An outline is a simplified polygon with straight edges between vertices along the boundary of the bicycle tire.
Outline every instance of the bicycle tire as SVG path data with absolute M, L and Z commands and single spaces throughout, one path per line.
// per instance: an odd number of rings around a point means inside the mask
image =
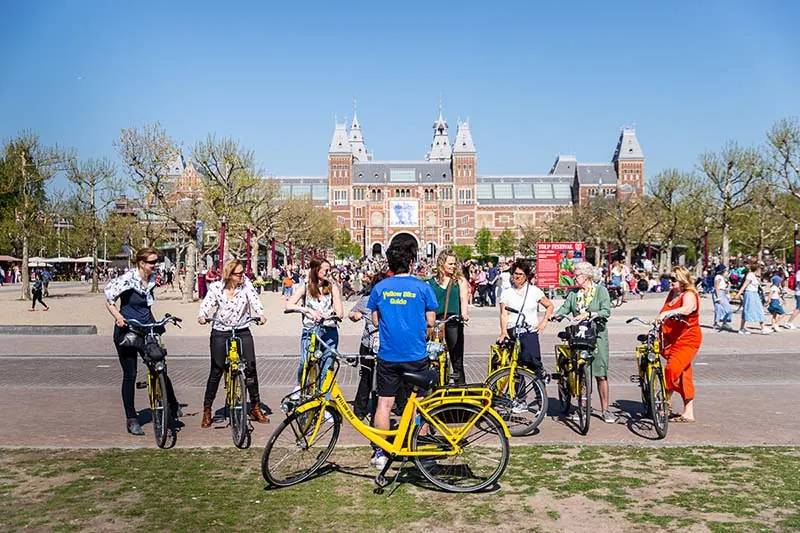
M 648 380 L 649 379 L 646 368 L 640 371 L 640 389 L 642 400 L 642 410 L 645 415 L 649 415 L 651 410 L 650 401 L 650 392 Z M 642 364 L 646 364 L 643 361 Z
M 171 448 L 175 441 L 175 436 L 173 435 L 171 444 L 169 445 L 169 437 L 171 433 L 171 411 L 167 397 L 166 377 L 163 372 L 159 372 L 151 383 L 153 383 L 153 389 L 152 393 L 153 397 L 151 404 L 153 428 L 156 445 L 160 448 Z
M 428 416 L 440 425 L 460 427 L 468 423 L 472 424 L 465 436 L 459 444 L 462 448 L 458 455 L 435 458 L 414 455 L 414 462 L 425 478 L 438 487 L 446 491 L 461 493 L 481 491 L 495 485 L 506 469 L 509 458 L 509 441 L 503 430 L 502 423 L 488 413 L 468 404 L 452 404 L 438 407 L 432 410 Z M 437 451 L 449 451 L 453 448 L 445 438 L 437 439 L 436 431 L 431 424 L 416 425 L 412 434 L 410 447 L 411 451 L 420 451 L 420 446 L 434 446 Z M 429 434 L 421 437 L 420 432 L 423 427 L 429 428 Z M 485 442 L 478 443 L 485 438 Z
M 558 369 L 559 374 L 558 385 L 558 392 L 560 407 L 562 415 L 568 415 L 570 410 L 571 398 L 571 393 L 568 381 L 568 375 L 562 363 Z
M 311 360 L 311 357 L 308 357 L 305 364 L 307 365 L 305 376 L 305 381 L 300 386 L 300 395 L 301 403 L 316 396 L 318 393 L 320 383 L 319 382 L 320 371 L 322 358 Z
M 318 407 L 300 414 L 294 412 L 281 422 L 271 436 L 266 445 L 262 456 L 261 467 L 262 475 L 269 484 L 278 487 L 287 487 L 301 482 L 313 475 L 324 463 L 330 455 L 337 442 L 341 424 L 341 417 L 337 411 L 329 407 L 324 410 L 332 417 L 329 421 L 323 421 L 315 441 L 309 448 L 306 441 L 315 426 L 316 420 L 320 413 L 320 408 Z M 311 465 L 301 467 L 299 463 L 304 462 Z
M 578 409 L 578 429 L 582 435 L 588 434 L 592 411 L 591 403 L 592 391 L 592 381 L 591 368 L 590 364 L 585 363 L 582 368 L 578 377 L 579 391 L 579 395 L 577 399 Z
M 668 429 L 669 417 L 669 409 L 665 391 L 662 370 L 660 367 L 655 367 L 650 378 L 649 397 L 650 409 L 650 413 L 657 435 L 662 439 L 666 437 Z
M 232 405 L 228 406 L 228 413 L 231 427 L 232 439 L 235 446 L 240 449 L 246 448 L 245 444 L 249 433 L 247 407 L 247 390 L 245 384 L 245 379 L 243 373 L 238 372 L 231 378 L 231 391 L 229 391 L 229 397 L 232 401 Z
M 517 366 L 514 373 L 515 391 L 510 391 L 508 385 L 511 374 L 511 368 L 503 368 L 488 376 L 484 385 L 493 392 L 493 407 L 505 422 L 512 436 L 522 436 L 532 433 L 542 421 L 547 412 L 548 406 L 548 399 L 545 387 L 541 380 L 537 379 L 534 373 L 526 368 Z M 514 414 L 514 409 L 522 406 L 524 401 L 525 410 Z

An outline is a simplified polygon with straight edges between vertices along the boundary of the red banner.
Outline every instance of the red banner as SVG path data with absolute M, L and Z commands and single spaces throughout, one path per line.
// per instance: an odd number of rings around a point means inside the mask
M 585 260 L 585 242 L 537 242 L 537 250 L 536 285 L 541 288 L 550 288 L 571 287 L 575 286 L 574 273 L 574 264 Z

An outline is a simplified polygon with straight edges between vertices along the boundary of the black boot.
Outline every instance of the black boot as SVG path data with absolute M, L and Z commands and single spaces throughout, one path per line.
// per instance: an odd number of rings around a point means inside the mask
M 137 418 L 128 418 L 126 424 L 127 432 L 133 435 L 140 436 L 146 435 L 145 434 L 140 425 Z

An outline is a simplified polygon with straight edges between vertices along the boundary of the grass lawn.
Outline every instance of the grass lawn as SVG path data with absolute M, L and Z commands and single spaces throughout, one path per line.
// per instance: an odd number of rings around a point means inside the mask
M 243 451 L 230 448 L 157 450 L 3 450 L 0 454 L 0 496 L 5 507 L 0 514 L 0 532 L 24 529 L 117 531 L 140 527 L 155 531 L 248 530 L 341 531 L 396 530 L 434 531 L 455 530 L 547 531 L 604 530 L 790 531 L 800 529 L 800 448 L 644 448 L 634 447 L 514 446 L 511 461 L 497 491 L 476 495 L 456 495 L 437 492 L 412 479 L 381 495 L 372 494 L 374 470 L 368 467 L 368 448 L 339 448 L 332 454 L 332 471 L 296 487 L 268 491 L 260 475 L 260 448 Z

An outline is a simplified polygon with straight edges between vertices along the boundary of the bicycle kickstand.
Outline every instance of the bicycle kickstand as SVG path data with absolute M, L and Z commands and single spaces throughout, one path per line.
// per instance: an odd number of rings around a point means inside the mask
M 374 480 L 376 487 L 373 491 L 374 494 L 383 494 L 385 489 L 391 485 L 395 484 L 398 480 L 403 468 L 407 462 L 407 458 L 403 460 L 402 464 L 395 475 L 388 481 L 385 476 L 394 461 L 391 457 L 386 464 Z

